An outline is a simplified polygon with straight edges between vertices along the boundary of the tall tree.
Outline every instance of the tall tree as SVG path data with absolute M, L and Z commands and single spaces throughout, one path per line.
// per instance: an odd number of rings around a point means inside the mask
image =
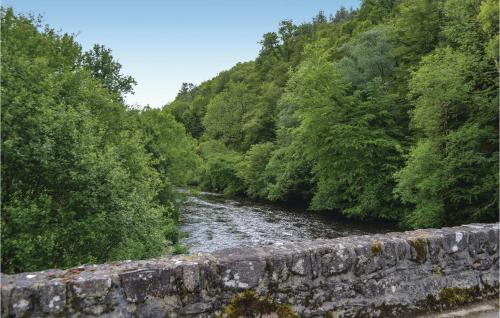
M 453 224 L 487 219 L 496 216 L 498 200 L 498 128 L 491 124 L 491 117 L 486 120 L 482 113 L 486 111 L 493 115 L 497 100 L 475 92 L 472 57 L 449 48 L 443 48 L 424 58 L 418 70 L 414 73 L 410 82 L 410 94 L 414 99 L 415 105 L 411 125 L 417 130 L 419 139 L 411 151 L 407 164 L 397 175 L 399 180 L 398 191 L 404 201 L 415 205 L 415 209 L 408 217 L 409 225 L 416 227 L 437 226 L 443 224 Z M 498 108 L 496 116 L 498 120 Z
M 121 72 L 122 65 L 113 58 L 111 49 L 106 48 L 102 45 L 95 44 L 92 49 L 84 53 L 81 59 L 81 63 L 85 69 L 89 70 L 93 77 L 99 80 L 101 84 L 111 92 L 115 94 L 118 99 L 123 100 L 123 95 L 129 93 L 133 93 L 133 87 L 137 84 L 133 77 L 128 75 L 123 75 Z
M 401 211 L 391 194 L 394 184 L 392 175 L 401 164 L 401 148 L 397 138 L 400 134 L 394 118 L 395 113 L 390 110 L 395 107 L 395 97 L 384 93 L 386 89 L 379 79 L 369 84 L 366 91 L 351 93 L 348 86 L 335 65 L 319 53 L 315 52 L 301 67 L 291 79 L 285 96 L 291 104 L 296 104 L 300 121 L 300 125 L 293 134 L 305 144 L 305 150 L 313 164 L 314 177 L 318 183 L 311 205 L 312 209 L 330 209 L 339 210 L 348 215 L 363 218 L 376 217 L 380 218 L 397 219 Z

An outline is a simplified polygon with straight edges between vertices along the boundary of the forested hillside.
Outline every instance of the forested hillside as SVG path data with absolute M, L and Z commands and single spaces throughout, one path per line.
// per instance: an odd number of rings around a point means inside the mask
M 499 122 L 499 8 L 497 0 L 364 0 L 358 10 L 342 9 L 327 17 L 322 11 L 309 22 L 298 25 L 289 20 L 282 21 L 276 31 L 263 34 L 259 56 L 253 61 L 240 63 L 198 86 L 184 83 L 175 101 L 161 109 L 133 109 L 125 104 L 125 94 L 133 92 L 135 79 L 123 73 L 111 50 L 100 44 L 85 52 L 72 35 L 60 33 L 43 24 L 40 18 L 17 14 L 10 8 L 1 9 L 1 244 L 1 271 L 10 273 L 116 260 L 145 258 L 181 251 L 178 226 L 179 214 L 177 188 L 192 185 L 230 195 L 241 195 L 256 199 L 307 204 L 311 210 L 342 214 L 358 220 L 395 220 L 404 228 L 433 227 L 473 222 L 498 220 Z
M 34 271 L 54 267 L 64 267 L 122 259 L 136 259 L 156 256 L 173 251 L 178 240 L 178 211 L 176 206 L 174 188 L 185 184 L 199 160 L 195 153 L 195 141 L 187 135 L 184 128 L 169 113 L 147 108 L 141 111 L 130 109 L 123 103 L 123 95 L 132 91 L 135 82 L 132 77 L 121 74 L 121 65 L 115 61 L 109 49 L 99 45 L 85 53 L 72 35 L 61 34 L 41 24 L 40 19 L 14 14 L 13 10 L 3 8 L 1 12 L 1 114 L 2 118 L 1 185 L 1 258 L 2 272 Z
M 197 149 L 204 162 L 194 182 L 203 188 L 231 195 L 244 195 L 260 199 L 307 202 L 311 209 L 337 211 L 354 218 L 395 220 L 405 227 L 428 227 L 498 219 L 498 70 L 498 2 L 493 0 L 365 0 L 357 11 L 342 10 L 327 18 L 321 11 L 310 23 L 296 25 L 289 21 L 282 21 L 277 32 L 264 33 L 260 54 L 254 61 L 239 64 L 198 86 L 184 83 L 175 101 L 163 108 L 176 118 L 199 143 Z

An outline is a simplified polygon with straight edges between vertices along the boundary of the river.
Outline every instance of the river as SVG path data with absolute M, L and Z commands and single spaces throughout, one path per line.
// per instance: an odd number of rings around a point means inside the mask
M 308 240 L 319 238 L 333 238 L 342 236 L 375 233 L 383 233 L 399 230 L 393 225 L 378 223 L 366 223 L 353 221 L 330 213 L 320 213 L 308 211 L 303 208 L 293 208 L 267 203 L 260 203 L 242 199 L 240 200 L 228 199 L 218 194 L 203 192 L 196 195 L 187 195 L 181 218 L 181 231 L 188 234 L 181 242 L 189 247 L 191 252 L 208 252 L 228 247 L 275 244 L 281 242 Z M 489 318 L 498 317 L 498 304 L 493 300 L 489 300 L 441 313 L 431 313 L 418 317 L 427 318 L 449 318 L 453 317 L 474 318 Z
M 187 235 L 180 242 L 189 247 L 191 252 L 209 252 L 223 248 L 241 246 L 264 245 L 294 241 L 310 240 L 320 238 L 333 238 L 350 235 L 359 235 L 373 233 L 383 233 L 397 230 L 396 226 L 382 223 L 365 223 L 348 219 L 331 213 L 322 213 L 309 211 L 304 208 L 293 208 L 275 204 L 254 202 L 247 200 L 228 199 L 218 194 L 203 192 L 195 195 L 187 195 L 181 216 L 181 231 Z

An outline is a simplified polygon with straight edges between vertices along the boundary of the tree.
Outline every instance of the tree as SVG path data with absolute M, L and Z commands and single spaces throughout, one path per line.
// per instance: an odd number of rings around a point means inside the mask
M 238 152 L 228 149 L 221 141 L 211 140 L 200 144 L 199 149 L 201 156 L 205 161 L 205 164 L 202 168 L 200 179 L 200 183 L 207 189 L 214 191 L 222 192 L 227 195 L 236 195 L 244 193 L 244 189 L 243 181 L 238 174 L 238 166 L 241 162 L 243 158 Z
M 174 201 L 173 193 L 174 187 L 184 186 L 187 182 L 191 180 L 199 164 L 199 159 L 195 154 L 196 148 L 195 141 L 186 135 L 185 128 L 174 119 L 173 116 L 164 110 L 146 108 L 138 113 L 141 129 L 144 133 L 145 137 L 145 149 L 153 157 L 153 165 L 160 175 L 162 186 L 159 192 L 160 202 L 167 204 Z
M 224 91 L 211 100 L 207 107 L 207 111 L 203 122 L 205 129 L 205 133 L 207 137 L 223 141 L 227 147 L 241 150 L 248 149 L 248 145 L 244 145 L 245 134 L 242 128 L 246 120 L 250 107 L 255 104 L 257 100 L 255 95 L 248 91 L 244 84 L 233 84 L 230 90 Z
M 406 165 L 397 175 L 399 182 L 397 190 L 403 201 L 414 204 L 416 209 L 408 216 L 407 221 L 412 227 L 424 227 L 475 221 L 491 218 L 497 213 L 498 197 L 497 187 L 498 183 L 498 129 L 490 124 L 481 114 L 486 109 L 493 106 L 494 100 L 474 93 L 475 86 L 471 75 L 473 66 L 468 55 L 448 48 L 443 48 L 424 58 L 418 70 L 414 73 L 410 82 L 410 94 L 414 98 L 415 106 L 411 124 L 418 133 L 419 139 L 411 151 Z
M 168 116 L 163 124 L 161 116 L 153 119 L 153 112 L 148 114 L 146 138 L 134 115 L 103 82 L 78 62 L 82 59 L 80 47 L 70 35 L 61 35 L 47 27 L 42 30 L 36 20 L 16 14 L 10 9 L 2 9 L 1 30 L 1 60 L 2 171 L 1 190 L 2 212 L 1 227 L 2 249 L 1 262 L 3 272 L 35 271 L 53 267 L 64 268 L 81 264 L 152 257 L 167 253 L 169 240 L 176 240 L 175 208 L 173 200 L 161 200 L 159 190 L 164 184 L 163 176 L 169 176 L 174 184 L 182 180 L 175 168 L 181 157 L 190 158 L 188 139 L 182 135 L 184 130 Z M 150 152 L 159 158 L 153 160 Z M 188 164 L 189 160 L 179 165 Z
M 313 195 L 313 190 L 315 186 L 312 171 L 312 162 L 306 156 L 299 140 L 295 140 L 289 144 L 284 141 L 277 146 L 270 157 L 265 169 L 265 177 L 268 181 L 267 188 L 267 199 L 274 201 L 296 202 L 300 204 L 306 203 L 310 201 Z
M 268 32 L 263 35 L 263 39 L 259 43 L 262 45 L 260 53 L 261 55 L 274 54 L 275 54 L 279 41 L 278 35 L 274 32 Z
M 487 34 L 488 41 L 485 50 L 486 55 L 494 62 L 498 72 L 499 66 L 499 32 L 499 8 L 497 4 L 494 0 L 488 0 L 481 3 L 480 11 L 477 18 L 480 22 L 482 26 L 483 31 Z M 497 77 L 495 73 L 495 77 L 498 81 L 498 75 Z
M 336 23 L 337 23 L 350 20 L 357 11 L 350 8 L 349 10 L 342 6 L 341 6 L 339 10 L 338 9 L 334 15 L 330 15 L 330 21 Z
M 242 162 L 238 166 L 238 176 L 244 181 L 247 195 L 253 198 L 267 198 L 267 189 L 268 181 L 265 171 L 267 164 L 271 157 L 274 145 L 270 142 L 259 144 L 254 144 L 246 153 Z
M 385 26 L 375 27 L 359 35 L 355 38 L 341 47 L 344 56 L 337 64 L 342 73 L 343 77 L 345 78 L 355 86 L 359 86 L 364 84 L 377 77 L 384 79 L 389 79 L 392 75 L 394 69 L 396 65 L 391 39 L 392 28 Z
M 220 180 L 211 188 L 228 193 L 244 193 L 249 196 L 286 201 L 297 200 L 317 210 L 338 210 L 349 216 L 360 219 L 381 218 L 399 221 L 405 227 L 433 226 L 477 220 L 497 220 L 491 209 L 497 205 L 497 195 L 493 194 L 498 140 L 498 4 L 492 0 L 364 0 L 358 10 L 341 9 L 327 22 L 323 12 L 308 22 L 297 25 L 288 20 L 282 21 L 276 31 L 264 34 L 261 51 L 256 60 L 236 65 L 171 103 L 172 113 L 204 145 L 223 145 L 224 149 L 212 149 L 213 155 L 203 158 L 200 180 Z
M 432 51 L 438 43 L 443 20 L 443 0 L 415 0 L 413 1 L 403 1 L 399 6 L 399 13 L 394 20 L 394 29 L 397 31 L 396 38 L 398 44 L 397 49 L 397 54 L 402 63 L 406 65 L 413 65 L 419 62 L 419 57 Z
M 123 100 L 123 95 L 129 93 L 133 93 L 133 86 L 138 83 L 130 76 L 124 75 L 121 74 L 121 64 L 113 59 L 111 50 L 101 45 L 95 44 L 92 49 L 84 53 L 81 59 L 82 66 L 86 69 L 89 70 L 92 76 L 99 80 L 101 84 L 111 92 L 114 93 L 119 100 Z
M 313 24 L 325 24 L 327 21 L 327 19 L 324 13 L 321 9 L 315 17 L 313 17 Z M 344 7 L 340 7 L 342 8 L 339 10 L 345 9 Z
M 399 133 L 394 117 L 396 113 L 390 111 L 395 105 L 396 97 L 383 93 L 386 89 L 379 79 L 370 83 L 366 91 L 351 95 L 348 86 L 335 65 L 327 60 L 324 54 L 314 52 L 291 79 L 285 96 L 290 104 L 296 104 L 300 124 L 293 133 L 304 145 L 306 154 L 313 163 L 314 178 L 317 183 L 311 205 L 311 209 L 329 209 L 338 210 L 347 215 L 362 218 L 378 218 L 397 219 L 401 210 L 391 194 L 394 186 L 392 175 L 401 164 L 401 152 L 398 137 Z

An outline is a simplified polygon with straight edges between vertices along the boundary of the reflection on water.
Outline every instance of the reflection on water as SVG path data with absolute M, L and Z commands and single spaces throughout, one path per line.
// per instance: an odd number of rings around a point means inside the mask
M 397 230 L 392 226 L 381 224 L 368 224 L 344 219 L 338 216 L 313 212 L 302 209 L 292 209 L 273 205 L 227 199 L 217 194 L 203 192 L 195 196 L 188 196 L 181 215 L 181 231 L 189 233 L 189 237 L 182 239 L 182 243 L 190 247 L 191 252 L 208 252 L 223 248 L 239 246 L 260 245 L 265 245 L 282 242 L 309 240 L 319 238 L 333 238 L 342 236 L 375 233 L 380 233 Z

